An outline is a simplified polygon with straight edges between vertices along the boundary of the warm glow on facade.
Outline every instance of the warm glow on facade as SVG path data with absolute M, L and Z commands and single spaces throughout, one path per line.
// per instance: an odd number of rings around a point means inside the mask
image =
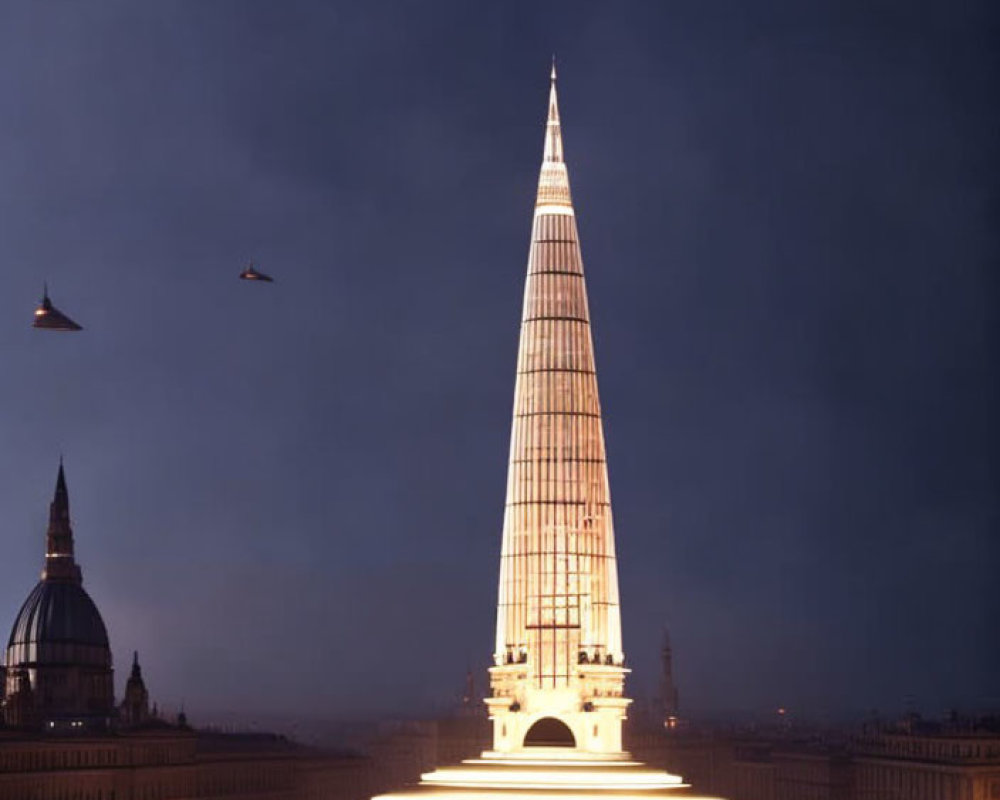
M 523 798 L 645 798 L 681 794 L 688 788 L 679 777 L 635 763 L 622 748 L 622 726 L 630 700 L 624 697 L 625 659 L 622 643 L 615 545 L 604 438 L 583 266 L 566 165 L 553 69 L 542 163 L 533 220 L 521 325 L 502 542 L 494 664 L 490 669 L 492 695 L 485 699 L 493 725 L 493 749 L 459 765 L 424 774 L 420 786 L 382 798 L 446 796 L 474 800 L 504 796 Z
M 689 786 L 678 777 L 643 765 L 626 757 L 602 759 L 572 750 L 560 753 L 558 748 L 532 748 L 533 754 L 505 755 L 490 753 L 479 759 L 470 759 L 457 766 L 441 768 L 423 775 L 420 785 L 408 790 L 380 796 L 374 800 L 387 799 L 448 797 L 454 800 L 485 800 L 502 796 L 528 800 L 558 797 L 586 800 L 606 800 L 611 795 L 629 800 L 660 797 L 681 797 L 698 800 L 687 793 Z
M 501 560 L 496 643 L 491 679 L 493 697 L 486 699 L 494 722 L 494 749 L 499 752 L 518 752 L 538 719 L 554 717 L 566 725 L 577 748 L 596 754 L 621 752 L 621 724 L 629 701 L 623 698 L 624 668 L 613 528 L 604 439 L 582 259 L 563 148 L 555 80 L 550 90 L 543 159 L 539 180 L 525 288 L 516 381 Z

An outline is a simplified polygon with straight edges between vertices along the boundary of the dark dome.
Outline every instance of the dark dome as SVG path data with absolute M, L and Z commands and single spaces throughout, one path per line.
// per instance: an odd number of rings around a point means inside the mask
M 81 585 L 71 581 L 43 581 L 37 584 L 24 603 L 17 616 L 8 643 L 7 666 L 42 664 L 72 664 L 111 667 L 111 657 L 107 632 L 97 607 Z

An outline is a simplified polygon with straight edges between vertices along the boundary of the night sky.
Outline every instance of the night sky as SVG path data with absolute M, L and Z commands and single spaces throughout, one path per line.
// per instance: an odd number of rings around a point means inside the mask
M 0 632 L 3 637 L 41 569 L 45 526 L 60 453 L 65 455 L 79 562 L 113 640 L 119 695 L 133 649 L 139 649 L 151 695 L 169 708 L 183 701 L 195 722 L 224 710 L 343 716 L 423 713 L 452 703 L 470 666 L 482 677 L 491 652 L 518 325 L 552 54 L 557 54 L 564 135 L 588 279 L 609 456 L 631 694 L 653 693 L 663 626 L 671 628 L 682 707 L 690 715 L 787 707 L 802 715 L 1000 707 L 997 472 L 1000 446 L 997 318 L 1000 14 L 993 2 L 406 2 L 23 2 L 0 2 Z M 73 336 L 28 327 L 45 279 L 55 304 L 86 327 Z M 236 280 L 250 257 L 278 280 L 270 286 Z

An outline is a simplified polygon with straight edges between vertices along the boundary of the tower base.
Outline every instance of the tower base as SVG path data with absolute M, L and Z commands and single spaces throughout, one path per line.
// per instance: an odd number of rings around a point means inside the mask
M 409 798 L 449 798 L 453 800 L 488 800 L 492 798 L 516 798 L 520 800 L 549 800 L 560 797 L 581 800 L 636 800 L 662 797 L 695 800 L 712 800 L 688 794 L 689 787 L 681 778 L 632 760 L 628 754 L 598 758 L 578 750 L 554 747 L 532 747 L 508 755 L 486 750 L 478 759 L 469 759 L 458 765 L 439 768 L 423 775 L 418 786 L 378 796 L 372 800 L 405 800 Z

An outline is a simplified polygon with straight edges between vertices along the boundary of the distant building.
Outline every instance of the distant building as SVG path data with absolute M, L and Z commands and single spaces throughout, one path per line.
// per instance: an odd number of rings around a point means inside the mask
M 81 730 L 97 730 L 109 727 L 114 716 L 114 703 L 112 657 L 106 628 L 96 605 L 82 586 L 82 573 L 75 560 L 73 534 L 70 521 L 68 494 L 63 466 L 60 462 L 54 498 L 50 506 L 44 563 L 41 579 L 26 599 L 15 619 L 6 650 L 4 691 L 2 698 L 5 723 L 12 727 Z
M 45 563 L 41 578 L 15 617 L 0 678 L 0 800 L 195 800 L 229 796 L 259 800 L 361 800 L 370 796 L 378 784 L 370 759 L 307 749 L 274 735 L 231 735 L 191 731 L 180 714 L 174 726 L 149 711 L 149 696 L 136 653 L 121 705 L 115 707 L 111 653 L 106 627 L 97 607 L 82 586 L 82 573 L 76 562 L 64 468 L 60 464 L 46 537 Z
M 995 800 L 1000 797 L 1000 731 L 996 726 L 968 725 L 915 726 L 909 730 L 899 726 L 869 730 L 857 735 L 824 735 L 814 732 L 800 738 L 785 728 L 755 733 L 675 733 L 651 730 L 629 736 L 630 749 L 638 757 L 664 768 L 684 773 L 697 791 L 722 794 L 733 800 Z
M 852 799 L 881 797 L 911 800 L 965 800 L 969 798 L 988 800 L 1000 799 L 1000 729 L 984 730 L 971 726 L 965 729 L 946 726 L 938 730 L 918 728 L 910 732 L 877 731 L 857 738 L 850 745 Z
M 668 630 L 664 629 L 661 655 L 662 659 L 662 670 L 660 686 L 660 701 L 663 725 L 667 728 L 676 728 L 679 723 L 680 710 L 678 690 L 674 681 L 671 639 Z
M 149 696 L 142 675 L 137 652 L 135 650 L 131 674 L 126 684 L 124 697 L 119 710 L 119 719 L 122 726 L 139 727 L 144 725 L 151 720 L 149 705 Z
M 227 797 L 261 800 L 360 800 L 370 795 L 376 780 L 368 758 L 323 753 L 303 748 L 274 735 L 213 734 L 167 728 L 130 733 L 121 732 L 72 736 L 31 735 L 0 732 L 0 800 L 197 800 Z

